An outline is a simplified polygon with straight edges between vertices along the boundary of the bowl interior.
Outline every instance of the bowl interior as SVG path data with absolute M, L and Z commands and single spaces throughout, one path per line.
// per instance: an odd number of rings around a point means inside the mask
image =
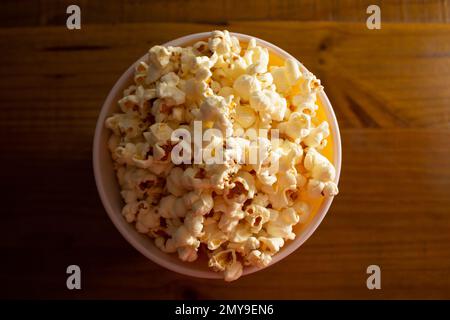
M 104 125 L 105 119 L 112 114 L 119 110 L 117 102 L 122 96 L 123 90 L 129 86 L 132 82 L 135 65 L 145 57 L 144 55 L 124 73 L 116 83 L 110 92 L 102 108 L 97 122 L 93 148 L 93 159 L 94 173 L 98 191 L 102 202 L 109 216 L 122 235 L 139 251 L 145 256 L 156 263 L 166 268 L 179 273 L 200 278 L 222 278 L 221 274 L 208 270 L 206 259 L 203 254 L 197 261 L 191 263 L 182 262 L 175 254 L 167 254 L 159 250 L 150 238 L 137 232 L 133 225 L 126 222 L 121 213 L 123 204 L 111 157 L 107 145 L 110 132 Z M 281 260 L 294 251 L 306 241 L 323 219 L 333 199 L 328 197 L 322 203 L 315 215 L 301 231 L 293 241 L 288 241 L 281 251 L 274 256 L 270 265 Z M 318 95 L 322 106 L 324 107 L 333 140 L 333 163 L 336 169 L 336 184 L 339 178 L 341 165 L 341 145 L 339 129 L 332 107 L 325 93 Z M 209 37 L 209 32 L 189 35 L 169 42 L 164 46 L 184 46 Z M 284 58 L 294 58 L 281 49 L 268 42 L 256 38 L 259 45 L 267 47 L 271 52 Z M 230 33 L 243 41 L 247 41 L 251 38 L 255 38 L 244 34 Z M 244 268 L 243 274 L 249 274 L 262 269 L 253 267 Z

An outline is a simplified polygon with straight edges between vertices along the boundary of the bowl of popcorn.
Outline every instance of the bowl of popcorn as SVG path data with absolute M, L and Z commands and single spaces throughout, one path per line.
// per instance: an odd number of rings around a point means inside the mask
M 325 216 L 338 189 L 337 185 L 341 166 L 341 147 L 339 129 L 332 107 L 319 80 L 296 59 L 271 43 L 247 35 L 220 31 L 189 35 L 152 48 L 123 74 L 109 93 L 98 119 L 94 140 L 93 161 L 96 184 L 105 209 L 118 230 L 135 248 L 152 261 L 172 271 L 199 278 L 221 278 L 232 281 L 278 262 L 299 248 L 312 234 Z

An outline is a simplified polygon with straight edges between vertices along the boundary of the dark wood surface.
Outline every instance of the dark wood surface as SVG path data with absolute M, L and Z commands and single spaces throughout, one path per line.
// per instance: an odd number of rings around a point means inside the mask
M 79 1 L 82 8 L 82 31 L 68 31 L 65 27 L 65 7 L 69 1 L 36 1 L 22 8 L 19 1 L 3 1 L 0 5 L 0 93 L 0 125 L 2 197 L 1 250 L 0 278 L 2 298 L 130 298 L 153 299 L 188 298 L 275 298 L 279 299 L 338 298 L 450 298 L 450 34 L 449 1 L 381 1 L 383 22 L 381 30 L 368 30 L 365 26 L 367 1 L 280 1 L 220 2 L 224 10 L 217 10 L 211 5 L 202 6 L 200 1 L 157 1 L 151 4 L 140 1 L 113 1 L 106 7 L 98 1 Z M 232 283 L 188 278 L 163 269 L 143 257 L 126 242 L 110 222 L 97 195 L 91 164 L 92 142 L 96 119 L 106 95 L 121 73 L 150 47 L 189 33 L 212 30 L 217 28 L 251 34 L 272 42 L 293 54 L 321 79 L 338 116 L 343 142 L 343 165 L 339 193 L 324 221 L 310 239 L 295 253 L 272 267 Z M 82 273 L 82 291 L 66 290 L 66 267 L 71 264 L 81 265 Z M 366 287 L 366 267 L 375 263 L 382 268 L 382 290 L 369 291 Z

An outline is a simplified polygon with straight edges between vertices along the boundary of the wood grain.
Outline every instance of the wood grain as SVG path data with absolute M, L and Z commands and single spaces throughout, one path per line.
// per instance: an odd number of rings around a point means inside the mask
M 0 29 L 0 137 L 4 208 L 0 247 L 3 255 L 0 277 L 4 289 L 0 295 L 4 298 L 134 298 L 149 299 L 180 298 L 254 298 L 301 299 L 326 298 L 450 298 L 450 126 L 450 24 L 383 24 L 382 30 L 370 31 L 361 23 L 234 21 L 225 26 L 229 30 L 251 34 L 270 41 L 292 53 L 321 78 L 339 119 L 343 143 L 343 166 L 339 193 L 324 221 L 314 234 L 297 252 L 270 268 L 230 284 L 218 281 L 192 279 L 167 271 L 144 258 L 121 237 L 107 217 L 97 195 L 92 172 L 91 151 L 96 118 L 106 95 L 122 72 L 151 46 L 190 33 L 225 27 L 215 24 L 183 23 L 159 23 L 100 25 L 86 25 L 81 31 L 71 32 L 60 26 Z M 82 267 L 83 289 L 77 293 L 65 288 L 65 268 L 70 264 L 78 264 Z M 369 291 L 366 287 L 366 266 L 377 263 L 382 269 L 382 291 Z
M 37 0 L 33 1 L 25 0 L 3 0 L 0 5 L 0 26 L 9 26 L 64 25 L 67 18 L 66 9 L 71 4 L 78 4 L 82 11 L 82 24 L 105 24 L 155 22 L 187 22 L 225 24 L 234 21 L 263 21 L 278 20 L 301 21 L 318 21 L 365 22 L 367 18 L 366 10 L 369 5 L 374 4 L 380 6 L 383 22 L 411 22 L 434 23 L 450 22 L 450 0 L 323 0 L 319 1 L 313 0 L 218 0 L 214 1 L 194 0 L 109 0 L 106 5 L 104 0 Z

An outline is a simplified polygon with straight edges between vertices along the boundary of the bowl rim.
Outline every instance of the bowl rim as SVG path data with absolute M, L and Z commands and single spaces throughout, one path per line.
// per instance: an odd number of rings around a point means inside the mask
M 101 201 L 109 217 L 117 229 L 128 242 L 137 250 L 147 258 L 159 265 L 172 271 L 189 276 L 198 278 L 215 279 L 219 279 L 223 278 L 221 274 L 210 270 L 195 270 L 189 267 L 187 263 L 182 267 L 172 263 L 163 256 L 168 254 L 161 251 L 162 255 L 156 255 L 151 252 L 136 239 L 139 235 L 137 231 L 133 229 L 136 234 L 131 234 L 124 226 L 129 223 L 123 218 L 121 213 L 115 212 L 109 199 L 104 186 L 100 166 L 100 149 L 107 147 L 100 144 L 102 131 L 106 130 L 104 123 L 105 119 L 110 113 L 111 106 L 116 103 L 115 98 L 118 91 L 123 90 L 124 86 L 134 74 L 135 66 L 147 56 L 143 55 L 123 73 L 113 86 L 103 104 L 96 123 L 93 145 L 93 168 L 96 185 Z M 295 251 L 311 236 L 321 223 L 328 211 L 334 198 L 332 197 L 327 197 L 323 201 L 313 218 L 297 237 L 290 241 L 289 245 L 273 256 L 271 263 L 264 267 L 259 268 L 254 266 L 250 267 L 245 267 L 242 276 L 247 275 L 264 269 L 282 260 Z M 319 93 L 319 97 L 325 110 L 326 116 L 331 128 L 331 134 L 333 138 L 333 161 L 336 171 L 335 183 L 338 184 L 340 175 L 342 158 L 342 150 L 340 132 L 337 120 L 332 106 L 325 92 L 323 90 Z M 235 36 L 240 40 L 248 41 L 253 38 L 256 42 L 284 59 L 291 58 L 298 62 L 302 70 L 308 70 L 300 61 L 287 52 L 275 45 L 271 43 L 253 36 L 240 33 L 230 32 L 230 35 Z M 187 35 L 162 44 L 165 46 L 182 46 L 197 41 L 205 40 L 210 36 L 211 32 L 201 32 Z

